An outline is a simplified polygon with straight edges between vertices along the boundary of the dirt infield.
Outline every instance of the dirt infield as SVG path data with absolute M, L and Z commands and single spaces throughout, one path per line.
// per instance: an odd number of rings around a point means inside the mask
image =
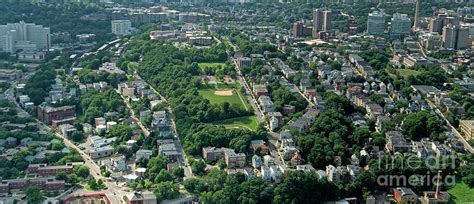
M 218 96 L 231 96 L 233 95 L 233 91 L 231 90 L 218 90 L 220 91 L 215 91 L 214 94 Z

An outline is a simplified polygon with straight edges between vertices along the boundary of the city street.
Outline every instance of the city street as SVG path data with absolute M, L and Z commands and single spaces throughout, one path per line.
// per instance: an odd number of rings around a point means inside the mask
M 298 86 L 297 87 L 298 92 L 310 105 L 310 106 L 314 107 L 316 105 L 308 98 L 307 97 L 307 96 L 303 94 Z M 286 78 L 282 77 L 285 81 L 285 82 L 290 83 Z
M 69 139 L 58 133 L 53 131 L 50 127 L 37 119 L 21 108 L 20 104 L 16 100 L 13 91 L 17 84 L 16 80 L 5 92 L 6 97 L 12 102 L 15 103 L 20 114 L 22 114 L 30 116 L 36 120 L 36 123 L 40 131 L 49 132 L 54 133 L 58 137 L 62 139 L 64 143 L 67 147 L 75 149 L 80 155 L 84 161 L 84 165 L 89 168 L 90 173 L 96 180 L 100 179 L 103 180 L 105 185 L 107 189 L 104 191 L 110 195 L 109 199 L 115 203 L 120 203 L 125 192 L 122 191 L 122 187 L 117 185 L 113 182 L 107 181 L 107 178 L 102 176 L 100 171 L 100 167 L 82 150 L 77 146 L 70 141 Z M 22 80 L 26 80 L 36 72 L 31 72 L 23 76 Z
M 119 93 L 119 94 L 122 98 L 128 109 L 130 113 L 130 117 L 133 119 L 143 132 L 145 136 L 149 136 L 150 135 L 150 131 L 146 128 L 140 120 L 141 119 L 137 118 L 128 100 L 125 98 Z
M 428 99 L 425 100 L 427 101 L 430 108 L 431 108 L 444 120 L 451 131 L 452 132 L 453 132 L 457 139 L 463 143 L 465 150 L 471 153 L 474 153 L 474 149 L 473 148 L 458 131 L 455 127 L 451 125 L 451 124 L 444 115 L 432 101 Z
M 246 90 L 247 95 L 248 93 L 248 99 L 250 99 L 249 101 L 253 109 L 258 121 L 265 124 L 266 127 L 269 127 L 269 125 L 267 121 L 265 120 L 265 116 L 263 111 L 259 105 L 258 102 L 258 100 L 253 96 L 252 91 L 244 77 L 241 74 L 240 68 L 237 63 L 236 60 L 237 59 L 232 59 L 232 61 L 234 65 L 237 72 L 237 80 Z
M 264 113 L 259 105 L 257 100 L 252 93 L 252 91 L 249 86 L 245 79 L 241 74 L 240 68 L 234 58 L 230 57 L 234 65 L 237 72 L 237 78 L 240 84 L 245 88 L 248 95 L 248 100 L 253 108 L 258 121 L 262 123 L 265 123 L 265 126 L 268 130 L 270 126 L 269 127 L 268 121 L 265 120 L 265 116 Z M 283 157 L 281 157 L 278 151 L 277 142 L 278 144 L 279 133 L 271 131 L 267 131 L 267 137 L 269 142 L 268 146 L 269 148 L 270 154 L 274 159 L 275 157 L 275 163 L 278 165 L 282 165 L 286 167 L 286 166 L 283 160 Z M 233 48 L 235 51 L 236 47 L 236 46 L 229 42 L 229 43 Z M 314 105 L 314 104 L 305 97 L 305 98 L 310 104 Z M 300 94 L 302 94 L 301 91 Z
M 176 129 L 176 125 L 174 120 L 171 116 L 171 120 L 173 135 L 175 140 L 175 144 L 179 153 L 183 156 L 182 157 L 179 161 L 180 166 L 184 169 L 185 176 L 184 179 L 192 178 L 194 176 L 193 174 L 190 166 L 185 152 L 182 146 L 182 144 L 180 138 Z M 141 78 L 138 74 L 135 74 L 134 77 L 139 80 L 143 80 L 153 91 L 153 92 L 159 96 L 162 101 L 167 102 L 166 98 L 161 95 L 156 89 L 147 82 Z M 167 106 L 167 111 L 171 114 L 173 114 L 172 111 L 171 107 Z

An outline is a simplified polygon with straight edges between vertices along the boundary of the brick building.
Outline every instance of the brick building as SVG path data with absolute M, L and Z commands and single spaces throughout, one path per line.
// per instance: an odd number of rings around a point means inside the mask
M 20 190 L 21 191 L 29 187 L 37 187 L 41 189 L 41 190 L 50 191 L 64 191 L 65 187 L 65 181 L 56 180 L 52 177 L 50 178 L 26 178 L 16 179 L 2 180 L 0 183 L 0 194 L 6 194 L 10 192 L 11 191 L 16 191 Z
M 51 124 L 53 120 L 63 120 L 68 118 L 75 117 L 75 106 L 68 106 L 54 107 L 42 105 L 39 105 L 37 111 L 38 115 L 38 119 L 48 124 Z
M 36 174 L 39 176 L 45 177 L 48 176 L 55 176 L 61 173 L 69 174 L 73 172 L 73 168 L 74 168 L 72 164 L 57 166 L 48 166 L 45 164 L 30 164 L 28 167 L 27 172 L 31 174 Z

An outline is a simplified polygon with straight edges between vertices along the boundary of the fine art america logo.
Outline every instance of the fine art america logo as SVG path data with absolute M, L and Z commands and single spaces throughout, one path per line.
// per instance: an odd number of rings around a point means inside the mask
M 394 155 L 396 156 L 379 157 L 378 164 L 380 169 L 384 169 L 388 171 L 396 169 L 400 169 L 417 170 L 425 167 L 432 170 L 438 170 L 438 173 L 430 173 L 429 171 L 424 174 L 402 175 L 391 174 L 381 175 L 377 177 L 377 184 L 380 186 L 389 186 L 393 187 L 398 186 L 433 186 L 438 185 L 451 186 L 456 184 L 455 179 L 455 175 L 447 175 L 441 176 L 441 171 L 448 169 L 456 169 L 456 155 L 450 155 L 437 157 L 433 156 L 428 156 L 423 160 L 414 155 L 406 157 L 401 155 Z

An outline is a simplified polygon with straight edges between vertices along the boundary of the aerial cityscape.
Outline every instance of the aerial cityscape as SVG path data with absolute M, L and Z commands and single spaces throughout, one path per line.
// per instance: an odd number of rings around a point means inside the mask
M 303 1 L 209 0 L 1 0 L 0 5 L 0 204 L 257 204 L 360 204 L 434 204 L 451 203 L 474 204 L 474 52 L 474 0 L 309 0 Z

